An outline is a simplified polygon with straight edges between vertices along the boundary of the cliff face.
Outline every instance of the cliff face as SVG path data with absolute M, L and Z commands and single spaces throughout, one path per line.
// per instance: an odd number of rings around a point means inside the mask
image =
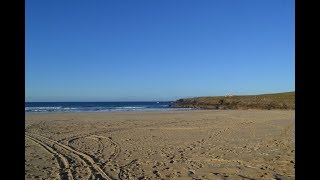
M 287 92 L 289 93 L 266 94 L 260 95 L 238 96 L 232 96 L 224 97 L 226 96 L 204 97 L 190 98 L 184 99 L 180 99 L 173 103 L 170 107 L 196 108 L 211 109 L 295 109 L 295 92 Z

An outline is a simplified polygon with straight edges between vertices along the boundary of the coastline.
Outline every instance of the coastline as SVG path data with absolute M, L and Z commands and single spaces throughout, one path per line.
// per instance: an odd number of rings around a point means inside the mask
M 177 109 L 173 110 L 151 110 L 131 111 L 72 111 L 66 112 L 68 111 L 58 112 L 60 111 L 54 112 L 25 112 L 25 115 L 38 114 L 46 115 L 55 114 L 96 114 L 94 113 L 101 114 L 111 114 L 134 113 L 134 114 L 137 113 L 160 113 L 175 112 L 179 113 L 180 112 L 189 112 L 187 111 L 196 112 L 216 112 L 223 111 L 221 112 L 240 111 L 295 111 L 295 109 L 273 109 L 269 110 L 263 109 L 220 109 L 200 108 L 195 108 L 185 109 L 177 107 L 174 107 Z
M 78 113 L 72 112 L 56 113 L 29 113 L 25 115 L 26 155 L 26 179 L 41 178 L 61 178 L 65 177 L 82 178 L 96 177 L 122 179 L 131 178 L 135 179 L 142 178 L 188 179 L 197 178 L 207 179 L 230 178 L 252 178 L 256 179 L 281 177 L 290 179 L 294 179 L 294 132 L 295 110 L 196 110 L 176 111 L 122 112 L 84 112 Z

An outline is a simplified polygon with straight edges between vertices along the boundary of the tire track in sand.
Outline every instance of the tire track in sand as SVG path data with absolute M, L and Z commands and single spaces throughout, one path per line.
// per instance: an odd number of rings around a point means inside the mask
M 59 153 L 49 146 L 48 146 L 40 141 L 28 135 L 25 135 L 26 139 L 27 138 L 44 149 L 57 159 L 59 168 L 60 174 L 59 173 L 61 179 L 69 179 L 73 180 L 73 177 L 71 172 L 69 168 L 70 168 L 70 166 L 67 159 L 60 153 Z M 64 170 L 62 169 L 66 169 L 65 173 Z
M 98 153 L 101 155 L 102 152 L 105 148 L 104 144 L 98 139 L 100 138 L 96 138 L 91 136 L 88 136 L 84 138 L 95 140 L 93 141 L 96 141 L 98 143 L 98 147 L 96 151 Z
M 107 137 L 98 135 L 91 135 L 91 137 L 101 138 L 109 140 L 114 147 L 115 147 L 114 149 L 114 153 L 112 154 L 111 155 L 109 159 L 114 160 L 117 158 L 121 151 L 121 149 L 119 145 L 119 144 L 114 141 L 113 140 L 111 137 Z
M 105 139 L 110 142 L 113 147 L 114 145 L 114 150 L 112 154 L 109 156 L 108 160 L 103 163 L 102 162 L 102 167 L 110 166 L 112 167 L 117 169 L 118 168 L 116 159 L 119 155 L 121 151 L 121 148 L 119 144 L 112 139 L 112 137 L 107 137 L 99 135 L 92 135 L 89 137 L 93 138 L 97 138 L 97 140 L 101 141 L 101 139 Z M 123 179 L 121 178 L 120 178 L 119 173 L 120 173 L 124 170 L 120 167 L 119 171 L 121 171 L 115 176 L 111 178 L 114 179 L 119 179 L 117 178 Z M 110 163 L 112 164 L 109 164 Z
M 101 154 L 106 147 L 105 148 L 104 143 L 101 142 L 101 139 L 105 139 L 110 142 L 113 147 L 114 145 L 114 151 L 110 156 L 106 162 L 98 162 L 100 161 L 93 156 L 95 155 L 86 154 L 89 156 L 93 159 L 96 164 L 101 165 L 100 167 L 104 167 L 108 161 L 115 161 L 121 151 L 120 145 L 116 142 L 110 137 L 107 137 L 95 134 L 85 134 L 87 135 L 83 135 L 75 136 L 63 139 L 69 147 L 73 148 L 74 150 L 77 148 L 75 148 L 70 144 L 74 141 L 83 138 L 91 139 L 99 143 L 98 146 L 97 153 Z M 61 142 L 61 140 L 57 141 L 60 142 Z M 91 157 L 92 156 L 94 157 Z
M 121 151 L 121 148 L 119 144 L 112 139 L 112 137 L 100 136 L 102 135 L 94 134 L 89 134 L 85 135 L 77 136 L 72 137 L 67 140 L 66 141 L 67 145 L 71 147 L 72 148 L 77 149 L 71 145 L 72 142 L 79 139 L 84 138 L 91 139 L 97 142 L 98 144 L 98 148 L 96 152 L 100 154 L 106 149 L 105 145 L 102 141 L 102 139 L 104 139 L 108 141 L 113 147 L 113 151 L 106 161 L 105 160 L 101 161 L 101 159 L 97 159 L 94 155 L 86 154 L 93 157 L 92 158 L 96 163 L 96 164 L 100 166 L 100 168 L 106 171 L 106 167 L 108 164 L 109 168 L 112 166 L 112 169 L 117 169 L 117 162 L 116 160 L 119 155 Z M 111 175 L 113 174 L 105 173 L 112 179 L 117 179 L 116 176 Z
M 61 148 L 70 152 L 74 154 L 84 161 L 84 162 L 90 169 L 96 178 L 103 179 L 111 179 L 108 174 L 105 173 L 94 161 L 91 157 L 86 154 L 85 154 L 81 152 L 77 151 L 70 147 L 60 143 L 56 141 L 46 137 L 36 134 L 32 134 L 32 135 L 44 140 L 45 140 L 54 144 L 55 145 L 59 146 Z

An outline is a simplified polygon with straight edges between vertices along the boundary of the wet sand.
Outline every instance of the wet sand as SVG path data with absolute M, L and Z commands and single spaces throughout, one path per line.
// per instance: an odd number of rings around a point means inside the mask
M 142 112 L 86 113 L 68 113 L 26 114 L 25 125 L 25 179 L 32 179 L 179 179 L 295 179 L 295 110 L 198 110 L 196 111 Z

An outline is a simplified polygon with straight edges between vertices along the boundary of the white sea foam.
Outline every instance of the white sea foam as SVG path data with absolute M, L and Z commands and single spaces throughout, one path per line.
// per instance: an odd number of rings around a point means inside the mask
M 138 106 L 127 106 L 123 107 L 114 107 L 117 109 L 140 109 L 147 108 L 145 105 L 144 107 Z

